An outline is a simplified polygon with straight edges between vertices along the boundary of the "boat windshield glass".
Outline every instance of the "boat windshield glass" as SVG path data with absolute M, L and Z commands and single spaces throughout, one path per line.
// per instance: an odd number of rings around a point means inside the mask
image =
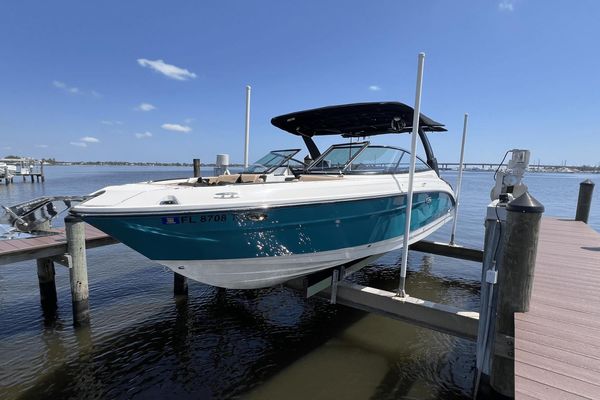
M 300 149 L 290 149 L 288 150 L 275 150 L 270 152 L 245 169 L 242 173 L 255 174 L 268 174 L 287 163 L 294 155 L 300 151 Z
M 313 163 L 312 163 L 308 169 L 309 172 L 341 173 L 354 158 L 359 153 L 368 145 L 368 141 L 363 143 L 356 143 L 337 145 L 331 147 Z
M 316 172 L 354 174 L 391 174 L 408 173 L 410 161 L 410 153 L 405 150 L 393 147 L 383 146 L 372 146 L 367 143 L 358 143 L 350 145 L 339 145 L 333 146 L 322 156 L 310 166 L 309 172 Z M 415 172 L 420 172 L 430 170 L 429 166 L 419 158 L 417 156 L 415 168 Z

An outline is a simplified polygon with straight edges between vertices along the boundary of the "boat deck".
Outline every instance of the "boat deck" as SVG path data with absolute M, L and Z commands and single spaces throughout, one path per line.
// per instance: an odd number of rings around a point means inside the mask
M 532 296 L 529 313 L 515 313 L 515 391 L 517 399 L 600 399 L 600 234 L 582 222 L 549 218 L 542 218 Z
M 53 235 L 22 239 L 0 240 L 0 265 L 23 261 L 59 256 L 63 254 L 67 253 L 67 239 L 63 228 L 52 230 L 57 233 Z M 92 248 L 117 243 L 118 241 L 99 230 L 87 224 L 85 226 L 86 248 Z

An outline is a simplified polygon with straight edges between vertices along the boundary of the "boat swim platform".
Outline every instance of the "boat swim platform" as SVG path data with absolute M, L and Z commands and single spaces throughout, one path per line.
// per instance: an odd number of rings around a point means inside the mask
M 582 222 L 546 217 L 541 222 L 530 308 L 528 312 L 515 314 L 515 399 L 600 399 L 600 234 Z
M 530 309 L 527 313 L 514 313 L 515 328 L 514 347 L 515 373 L 515 399 L 600 399 L 600 310 L 597 306 L 600 302 L 600 234 L 582 222 L 544 217 L 541 223 Z M 348 266 L 345 270 L 334 270 L 309 283 L 306 277 L 290 281 L 287 286 L 304 291 L 306 297 L 316 295 L 336 303 L 375 313 L 471 340 L 476 340 L 479 313 L 410 297 L 400 298 L 394 293 L 343 281 L 344 277 L 363 268 L 377 257 L 372 257 Z M 53 235 L 0 241 L 0 265 L 29 260 L 51 259 L 58 262 L 69 251 L 64 229 L 56 229 Z M 483 251 L 427 241 L 421 241 L 410 246 L 412 250 L 481 262 Z M 118 243 L 118 241 L 85 223 L 85 248 L 91 248 Z M 334 279 L 336 273 L 341 273 L 339 282 Z

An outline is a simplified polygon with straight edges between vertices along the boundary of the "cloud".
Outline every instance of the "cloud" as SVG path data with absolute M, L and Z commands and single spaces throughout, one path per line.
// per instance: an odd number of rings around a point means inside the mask
M 186 69 L 178 67 L 174 65 L 168 64 L 161 59 L 152 61 L 153 60 L 144 59 L 142 58 L 137 60 L 137 61 L 140 66 L 149 68 L 166 76 L 172 79 L 184 81 L 185 80 L 192 79 L 196 78 L 196 74 Z
M 77 94 L 81 93 L 79 88 L 75 87 L 72 87 L 61 81 L 55 80 L 51 84 L 56 88 L 71 94 Z
M 166 130 L 185 133 L 192 131 L 191 127 L 177 124 L 164 123 L 166 124 L 161 125 L 162 128 Z
M 191 124 L 194 121 L 196 120 L 193 118 L 187 118 L 185 120 L 184 118 L 184 122 L 187 124 Z
M 123 123 L 124 122 L 120 121 L 103 120 L 99 123 L 110 126 L 117 125 L 123 125 Z
M 35 146 L 35 147 L 40 148 L 46 148 L 50 147 L 46 144 L 38 144 L 36 145 Z
M 70 146 L 71 145 L 79 147 L 87 147 L 87 144 L 83 142 L 70 142 Z
M 156 109 L 157 108 L 153 105 L 149 103 L 142 103 L 136 107 L 135 106 L 135 110 L 140 111 L 146 112 L 151 111 Z
M 81 142 L 90 143 L 99 143 L 100 141 L 100 140 L 94 137 L 89 136 L 85 136 L 80 139 Z
M 505 11 L 510 12 L 514 11 L 514 2 L 511 0 L 502 0 L 498 5 L 499 10 L 501 11 Z
M 66 93 L 76 95 L 80 95 L 89 94 L 94 97 L 99 98 L 103 96 L 99 93 L 93 90 L 88 93 L 85 92 L 77 87 L 71 86 L 62 81 L 54 80 L 53 82 L 52 80 L 52 85 L 56 88 Z
M 371 85 L 370 87 L 369 85 L 369 90 L 372 91 L 379 91 L 381 90 L 380 86 L 376 85 Z
M 151 132 L 145 131 L 147 132 L 139 133 L 135 133 L 135 137 L 138 139 L 140 139 L 149 138 L 153 136 Z

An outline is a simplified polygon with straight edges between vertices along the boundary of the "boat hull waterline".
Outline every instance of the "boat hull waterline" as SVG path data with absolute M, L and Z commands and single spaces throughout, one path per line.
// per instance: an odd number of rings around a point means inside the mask
M 369 256 L 382 254 L 402 247 L 406 210 L 406 195 L 398 194 L 389 196 L 352 200 L 238 210 L 152 214 L 148 215 L 82 215 L 85 221 L 109 234 L 140 253 L 184 276 L 214 286 L 238 289 L 247 289 L 273 286 L 293 278 L 340 265 Z M 410 244 L 424 238 L 453 217 L 454 198 L 444 190 L 414 193 L 412 214 Z

